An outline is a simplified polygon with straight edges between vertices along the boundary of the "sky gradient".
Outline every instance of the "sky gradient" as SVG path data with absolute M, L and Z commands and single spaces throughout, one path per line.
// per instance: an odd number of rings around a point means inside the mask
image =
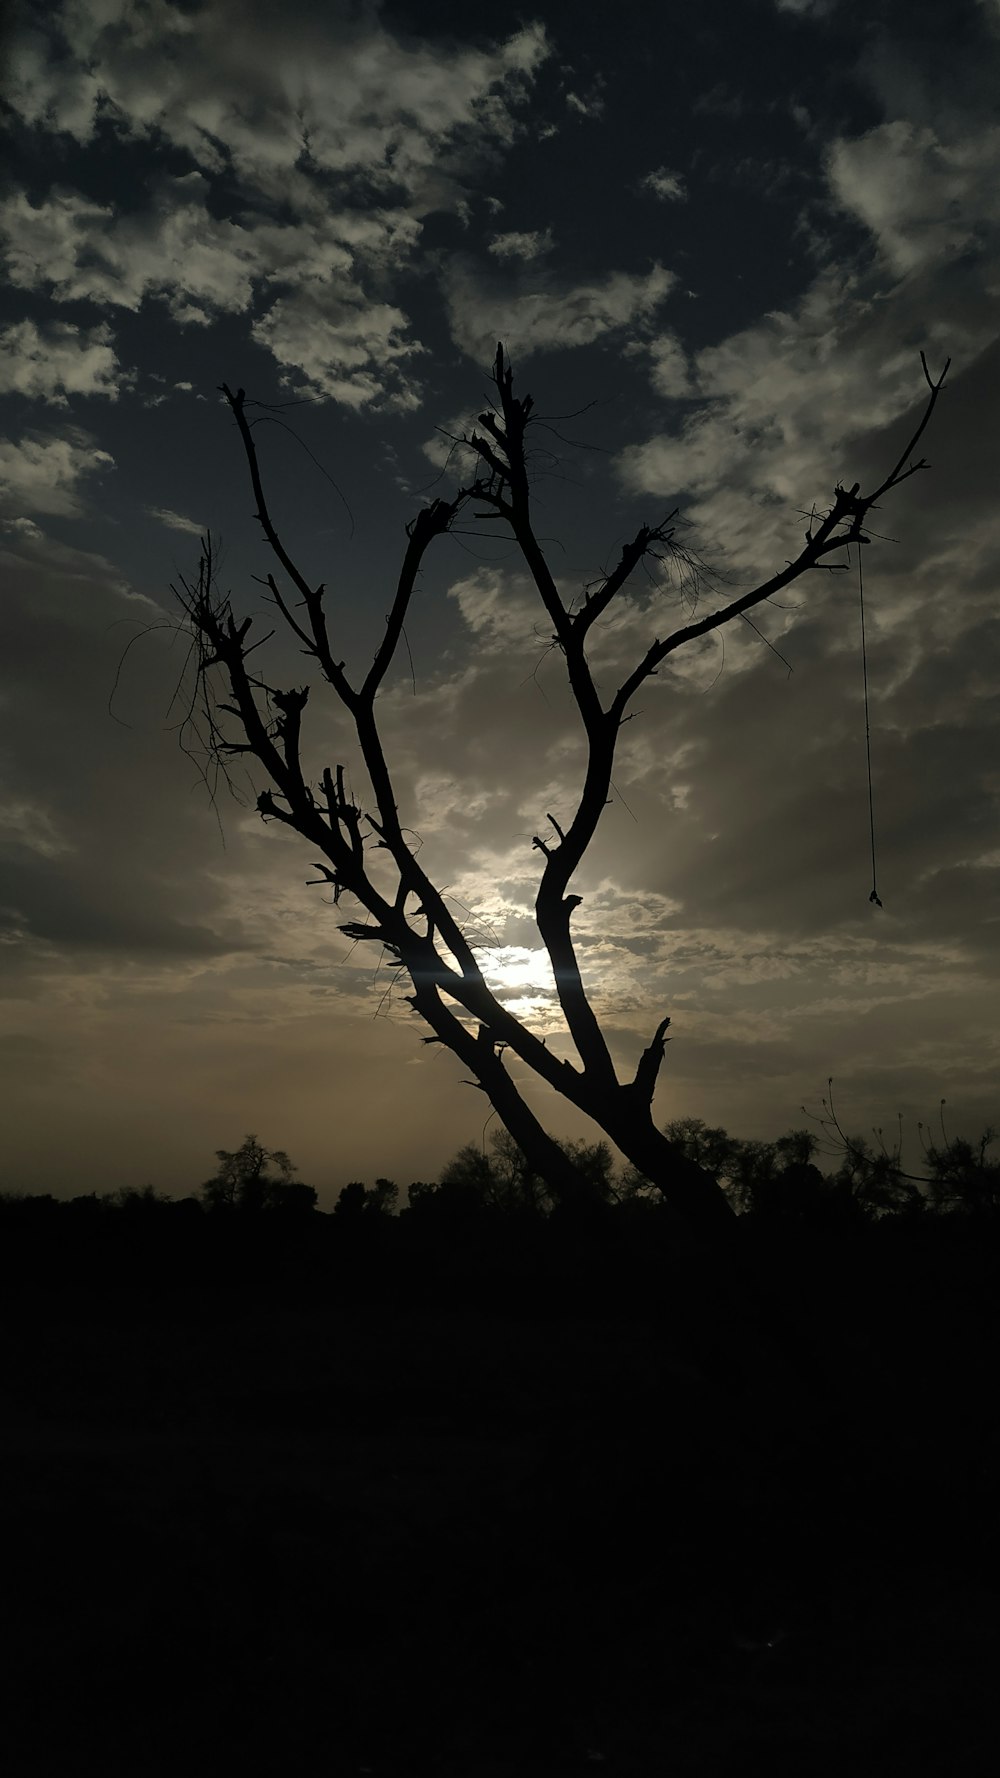
M 349 1178 L 432 1178 L 462 1143 L 480 1140 L 488 1108 L 450 1055 L 430 1047 L 389 976 L 340 936 L 301 844 L 260 821 L 252 803 L 208 796 L 186 716 L 191 687 L 170 583 L 196 570 L 199 534 L 211 526 L 237 606 L 258 613 L 265 559 L 234 425 L 216 389 L 223 380 L 276 409 L 258 435 L 273 511 L 311 580 L 326 580 L 339 655 L 366 664 L 381 634 L 409 517 L 462 478 L 447 441 L 481 409 L 498 338 L 551 430 L 538 433 L 536 525 L 567 597 L 615 561 L 625 538 L 677 507 L 715 582 L 639 575 L 590 651 L 609 694 L 658 633 L 781 567 L 838 481 L 877 484 L 896 460 L 927 396 L 919 361 L 953 364 L 924 448 L 932 466 L 889 498 L 864 563 L 879 910 L 872 906 L 857 572 L 821 573 L 672 661 L 643 692 L 621 742 L 614 800 L 578 880 L 576 930 L 597 1007 L 628 1070 L 664 1012 L 673 1024 L 655 1110 L 766 1138 L 803 1124 L 833 1075 L 845 1125 L 862 1133 L 903 1113 L 913 1162 L 917 1127 L 947 1097 L 951 1135 L 997 1119 L 1000 737 L 998 733 L 1000 42 L 999 0 L 852 6 L 809 0 L 594 9 L 549 0 L 491 34 L 455 5 L 62 2 L 3 13 L 0 353 L 0 916 L 3 1187 L 70 1192 L 137 1184 L 191 1191 L 248 1129 L 288 1152 L 326 1204 Z M 493 979 L 555 1047 L 565 1043 L 531 919 L 541 824 L 572 806 L 583 753 L 543 616 L 510 545 L 465 534 L 441 541 L 427 564 L 399 670 L 379 703 L 404 809 L 435 875 L 492 951 Z M 306 745 L 313 772 L 353 757 L 343 717 L 315 691 Z M 556 1135 L 600 1135 L 567 1107 L 530 1094 Z

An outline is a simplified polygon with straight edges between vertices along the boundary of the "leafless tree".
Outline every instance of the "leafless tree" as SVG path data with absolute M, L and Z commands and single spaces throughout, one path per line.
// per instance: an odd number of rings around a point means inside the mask
M 588 996 L 570 923 L 581 898 L 570 887 L 609 800 L 616 747 L 635 694 L 674 651 L 729 624 L 851 544 L 865 544 L 867 515 L 886 494 L 927 464 L 911 457 L 936 403 L 948 366 L 935 382 L 921 357 L 930 396 L 917 429 L 897 464 L 871 494 L 838 485 L 828 512 L 813 516 L 798 555 L 763 583 L 651 643 L 608 701 L 601 699 L 588 659 L 588 638 L 642 562 L 677 551 L 672 520 L 639 529 L 610 573 L 589 588 L 576 609 L 566 604 L 557 586 L 533 523 L 527 442 L 533 419 L 533 398 L 515 395 L 511 370 L 499 345 L 493 370 L 496 397 L 463 444 L 472 465 L 471 479 L 449 499 L 435 499 L 413 518 L 385 634 L 363 679 L 350 678 L 329 634 L 323 586 L 309 583 L 279 533 L 264 491 L 254 432 L 243 390 L 220 387 L 240 433 L 261 528 L 284 578 L 269 573 L 265 585 L 278 617 L 352 721 L 371 792 L 362 803 L 353 799 L 344 765 L 323 769 L 320 783 L 306 781 L 299 745 L 309 686 L 279 688 L 258 669 L 249 616 L 241 619 L 216 585 L 210 538 L 203 543 L 198 578 L 177 588 L 194 641 L 208 742 L 215 759 L 249 753 L 262 765 L 272 785 L 256 801 L 261 817 L 290 828 L 320 856 L 320 879 L 361 905 L 368 920 L 350 919 L 339 929 L 351 938 L 381 947 L 410 980 L 409 1003 L 430 1030 L 424 1041 L 442 1043 L 457 1056 L 553 1195 L 566 1200 L 587 1191 L 585 1176 L 535 1115 L 507 1065 L 506 1054 L 593 1120 L 689 1223 L 720 1230 L 733 1213 L 717 1183 L 653 1122 L 652 1103 L 670 1020 L 662 1016 L 627 1080 L 619 1078 L 604 1031 Z M 377 699 L 400 644 L 414 586 L 428 549 L 467 513 L 499 523 L 517 544 L 560 651 L 587 742 L 587 764 L 575 811 L 565 827 L 548 814 L 548 832 L 533 839 L 541 861 L 535 911 L 576 1060 L 561 1059 L 490 990 L 474 945 L 445 896 L 424 870 L 399 807 L 379 725 Z M 225 684 L 224 703 L 216 697 L 217 674 Z

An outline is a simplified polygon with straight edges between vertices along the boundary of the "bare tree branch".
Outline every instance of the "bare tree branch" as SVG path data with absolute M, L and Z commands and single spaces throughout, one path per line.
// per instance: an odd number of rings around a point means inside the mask
M 666 553 L 691 564 L 691 556 L 674 545 L 674 510 L 658 526 L 642 526 L 576 611 L 566 607 L 532 521 L 528 445 L 534 401 L 514 394 L 512 373 L 499 344 L 493 366 L 497 405 L 479 415 L 479 430 L 461 441 L 476 460 L 473 480 L 450 500 L 434 499 L 407 526 L 407 542 L 383 637 L 359 689 L 331 653 L 322 586 L 312 587 L 287 550 L 270 513 L 243 391 L 220 386 L 239 430 L 263 535 L 305 608 L 301 620 L 272 573 L 264 581 L 273 607 L 349 713 L 374 800 L 366 809 L 349 793 L 344 766 L 324 767 L 316 789 L 306 781 L 300 754 L 309 687 L 275 687 L 247 664 L 265 639 L 250 641 L 251 619 L 236 620 L 229 597 L 217 592 L 211 538 L 204 539 L 197 580 L 175 589 L 194 641 L 207 747 L 217 759 L 249 753 L 262 765 L 272 785 L 258 796 L 259 813 L 297 832 L 319 856 L 317 882 L 332 889 L 335 904 L 346 892 L 366 915 L 339 928 L 354 943 L 374 943 L 411 982 L 410 1004 L 439 1043 L 451 1050 L 490 1101 L 533 1168 L 557 1196 L 570 1197 L 588 1189 L 578 1166 L 544 1128 L 504 1059 L 508 1050 L 518 1066 L 591 1117 L 688 1222 L 716 1232 L 731 1223 L 731 1208 L 715 1183 L 655 1126 L 651 1110 L 671 1019 L 661 1018 L 630 1079 L 619 1081 L 606 1035 L 589 1000 L 570 927 L 582 897 L 569 889 L 609 801 L 617 742 L 635 692 L 674 650 L 731 623 L 851 543 L 867 543 L 866 520 L 879 498 L 928 465 L 910 460 L 934 410 L 949 364 L 935 382 L 920 355 L 930 396 L 906 451 L 872 494 L 838 485 L 830 508 L 818 522 L 813 512 L 800 553 L 765 582 L 650 645 L 604 707 L 586 655 L 587 638 L 643 562 Z M 532 840 L 543 861 L 535 904 L 538 931 L 550 961 L 560 1006 L 580 1064 L 559 1057 L 489 989 L 472 940 L 418 859 L 410 828 L 403 824 L 377 718 L 378 698 L 396 655 L 426 553 L 437 539 L 455 531 L 457 518 L 469 503 L 487 520 L 503 522 L 518 547 L 560 649 L 587 742 L 587 765 L 572 819 L 547 815 L 552 834 Z M 378 886 L 368 860 L 374 848 L 394 879 L 387 890 Z M 225 703 L 213 691 L 216 673 L 226 681 Z

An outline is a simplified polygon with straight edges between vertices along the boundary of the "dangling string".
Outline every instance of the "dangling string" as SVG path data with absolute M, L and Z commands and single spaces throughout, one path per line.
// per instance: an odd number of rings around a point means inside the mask
M 869 810 L 872 871 L 872 886 L 869 901 L 881 909 L 883 905 L 877 891 L 876 850 L 874 822 L 868 682 L 861 543 L 858 543 L 858 556 L 859 597 L 864 697 Z

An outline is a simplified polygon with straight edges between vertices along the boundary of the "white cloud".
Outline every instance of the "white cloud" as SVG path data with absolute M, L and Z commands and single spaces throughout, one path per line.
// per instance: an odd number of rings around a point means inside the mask
M 1000 225 L 1000 128 L 987 129 L 950 142 L 940 140 L 932 129 L 898 119 L 876 127 L 857 140 L 837 140 L 829 151 L 827 167 L 830 188 L 837 202 L 870 229 L 889 267 L 897 275 L 907 274 L 973 247 L 982 247 Z
M 917 407 L 924 392 L 917 347 L 927 350 L 932 367 L 940 368 L 949 353 L 966 362 L 984 349 L 996 329 L 987 305 L 956 303 L 950 315 L 918 285 L 908 288 L 892 303 L 874 301 L 859 280 L 827 269 L 797 305 L 694 355 L 694 386 L 701 403 L 677 431 L 664 432 L 624 451 L 619 467 L 627 487 L 669 499 L 682 492 L 695 497 L 687 512 L 709 538 L 725 537 L 734 562 L 755 571 L 798 523 L 793 511 L 815 499 L 825 509 L 838 476 L 848 473 L 862 436 L 879 432 Z
M 56 321 L 40 328 L 29 319 L 0 329 L 0 393 L 14 393 L 57 406 L 67 406 L 67 395 L 101 395 L 116 401 L 123 378 L 111 341 L 111 332 L 105 323 L 88 330 Z
M 391 304 L 365 302 L 359 292 L 301 292 L 293 299 L 279 299 L 253 327 L 253 335 L 287 371 L 285 379 L 296 391 L 321 394 L 357 410 L 379 402 L 401 412 L 419 406 L 418 386 L 405 374 L 402 364 L 424 349 L 417 343 L 404 337 L 408 324 L 406 315 Z
M 379 402 L 402 408 L 416 403 L 415 388 L 400 375 L 400 361 L 420 348 L 404 338 L 408 319 L 386 299 L 386 284 L 412 257 L 428 210 L 463 212 L 470 170 L 508 147 L 526 126 L 522 111 L 536 73 L 549 51 L 543 27 L 531 24 L 490 48 L 401 43 L 366 9 L 352 21 L 338 9 L 319 18 L 304 8 L 267 9 L 214 0 L 194 14 L 151 0 L 138 12 L 124 0 L 69 0 L 52 15 L 49 34 L 20 32 L 7 98 L 15 114 L 38 129 L 90 143 L 99 122 L 124 140 L 187 152 L 194 169 L 159 181 L 141 205 L 125 213 L 76 190 L 54 189 L 35 205 L 22 190 L 9 193 L 0 208 L 0 236 L 10 283 L 66 302 L 86 301 L 138 311 L 150 298 L 163 301 L 177 324 L 204 324 L 218 315 L 258 312 L 254 332 L 287 371 L 287 381 L 357 407 Z M 319 322 L 331 328 L 328 351 L 316 339 Z M 215 179 L 224 181 L 224 214 Z
M 628 488 L 668 499 L 687 493 L 686 515 L 695 522 L 719 565 L 751 573 L 770 572 L 786 557 L 798 530 L 797 508 L 828 505 L 837 478 L 890 467 L 905 416 L 918 412 L 924 394 L 917 349 L 923 348 L 935 370 L 951 355 L 955 374 L 985 352 L 999 331 L 990 292 L 1000 282 L 1000 130 L 970 131 L 945 143 L 928 127 L 896 122 L 832 146 L 826 163 L 830 194 L 837 207 L 848 207 L 870 228 L 873 247 L 841 270 L 827 263 L 796 303 L 695 354 L 687 381 L 683 357 L 669 334 L 641 347 L 650 354 L 651 379 L 662 394 L 695 396 L 700 404 L 682 423 L 624 451 L 619 467 Z M 892 425 L 898 430 L 875 458 L 866 442 Z
M 665 167 L 661 167 L 647 173 L 640 181 L 640 187 L 650 192 L 661 201 L 677 201 L 685 199 L 687 195 L 686 187 L 683 178 Z
M 206 527 L 195 522 L 190 519 L 167 508 L 146 507 L 148 515 L 170 529 L 176 530 L 186 534 L 201 537 L 205 535 Z
M 29 290 L 48 290 L 57 301 L 88 301 L 138 310 L 149 295 L 166 300 L 176 321 L 206 320 L 210 311 L 240 312 L 250 306 L 256 255 L 252 237 L 236 223 L 218 220 L 207 211 L 205 181 L 195 173 L 162 183 L 148 212 L 125 216 L 70 191 L 56 191 L 35 207 L 23 191 L 10 194 L 0 206 L 0 233 L 11 283 Z
M 480 402 L 439 422 L 433 435 L 424 441 L 421 447 L 422 453 L 435 468 L 441 470 L 452 470 L 457 465 L 462 466 L 456 471 L 460 476 L 472 459 L 464 455 L 464 446 L 455 443 L 475 429 L 478 413 L 483 408 Z
M 537 278 L 527 285 L 501 281 L 470 261 L 452 260 L 445 266 L 442 277 L 454 342 L 472 358 L 492 358 L 497 339 L 522 357 L 534 350 L 552 350 L 587 345 L 611 333 L 645 331 L 677 280 L 674 275 L 656 263 L 646 275 L 615 272 L 574 286 Z
M 354 270 L 355 260 L 408 250 L 416 225 L 398 212 L 319 216 L 281 225 L 251 217 L 245 222 L 223 221 L 209 214 L 206 181 L 196 173 L 162 183 L 148 212 L 123 217 L 74 193 L 60 192 L 34 207 L 23 192 L 11 194 L 0 206 L 0 238 L 5 244 L 10 281 L 23 288 L 48 291 L 56 300 L 113 303 L 137 312 L 149 297 L 165 301 L 176 323 L 203 324 L 219 313 L 251 311 L 258 293 L 281 290 L 283 294 L 255 321 L 253 333 L 291 373 L 301 370 L 307 387 L 357 408 L 387 395 L 396 406 L 401 403 L 396 361 L 420 348 L 401 339 L 408 323 L 401 310 L 369 300 Z
M 0 517 L 0 532 L 28 544 L 34 544 L 43 539 L 44 534 L 34 521 L 26 517 Z
M 517 111 L 549 50 L 542 25 L 526 26 L 492 51 L 456 47 L 450 53 L 435 43 L 406 49 L 383 31 L 369 32 L 355 50 L 309 74 L 311 89 L 302 99 L 311 154 L 321 167 L 362 166 L 376 182 L 390 189 L 402 184 L 419 206 L 440 201 L 458 170 L 449 164 L 449 149 L 474 153 L 489 145 L 509 145 L 522 128 Z
M 16 440 L 0 437 L 0 511 L 18 516 L 23 513 L 44 513 L 61 516 L 77 516 L 82 512 L 81 485 L 85 480 L 114 466 L 113 458 L 105 451 L 100 449 L 86 432 L 73 427 L 61 435 L 30 432 Z
M 506 651 L 512 646 L 523 647 L 530 644 L 533 632 L 544 619 L 537 592 L 524 575 L 512 576 L 493 566 L 482 566 L 473 573 L 451 584 L 447 595 L 456 602 L 463 619 L 475 636 L 478 650 L 485 648 Z
M 672 332 L 667 332 L 635 349 L 647 353 L 650 363 L 650 376 L 653 386 L 659 394 L 669 399 L 687 398 L 696 392 L 688 356 L 679 338 Z
M 4 100 L 24 122 L 39 129 L 64 131 L 81 142 L 90 141 L 100 99 L 100 81 L 94 69 L 72 56 L 54 54 L 53 38 L 38 29 L 24 29 L 15 33 L 7 46 Z
M 58 296 L 74 276 L 89 233 L 99 231 L 111 218 L 111 209 L 86 199 L 78 193 L 53 189 L 49 196 L 36 205 L 32 204 L 23 190 L 15 190 L 0 202 L 0 244 L 3 248 L 5 267 L 10 282 L 17 287 L 31 290 L 49 286 Z M 66 295 L 88 294 L 69 287 Z
M 15 44 L 8 102 L 22 119 L 90 141 L 100 113 L 125 137 L 155 137 L 184 150 L 208 173 L 230 166 L 254 187 L 286 198 L 289 177 L 300 173 L 305 159 L 326 173 L 362 171 L 384 190 L 403 182 L 412 193 L 433 166 L 443 145 L 459 134 L 466 151 L 484 141 L 510 140 L 516 131 L 515 113 L 549 48 L 542 25 L 528 25 L 492 49 L 402 44 L 366 9 L 352 21 L 343 9 L 327 12 L 321 23 L 304 7 L 249 7 L 240 0 L 211 0 L 196 13 L 182 11 L 163 0 L 147 0 L 140 13 L 129 0 L 65 0 L 49 37 L 27 33 Z
M 580 116 L 593 119 L 601 118 L 605 110 L 605 102 L 601 92 L 602 83 L 599 79 L 589 93 L 581 94 L 569 89 L 565 95 L 566 107 Z
M 555 244 L 551 228 L 538 231 L 510 232 L 495 236 L 488 242 L 488 250 L 495 257 L 502 260 L 511 259 L 532 260 L 550 252 Z

